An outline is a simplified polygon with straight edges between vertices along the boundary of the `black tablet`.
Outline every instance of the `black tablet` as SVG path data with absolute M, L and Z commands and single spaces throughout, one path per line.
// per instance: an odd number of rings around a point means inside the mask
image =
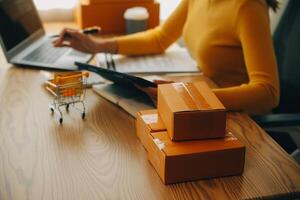
M 154 83 L 143 78 L 131 75 L 110 70 L 102 68 L 88 64 L 77 62 L 75 62 L 75 64 L 78 68 L 80 70 L 85 70 L 97 73 L 98 74 L 104 78 L 113 82 L 117 84 L 119 84 L 123 86 L 132 86 L 137 85 L 143 87 L 156 87 L 158 86 Z

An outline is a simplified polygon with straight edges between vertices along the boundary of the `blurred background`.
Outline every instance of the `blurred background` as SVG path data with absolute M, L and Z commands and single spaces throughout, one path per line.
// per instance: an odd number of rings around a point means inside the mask
M 73 21 L 74 19 L 74 9 L 79 0 L 50 0 L 52 1 L 46 0 L 34 0 L 35 3 L 39 11 L 43 21 Z M 181 0 L 156 0 L 160 3 L 161 9 L 161 14 L 160 18 L 163 20 L 167 18 L 167 17 L 176 7 L 180 1 Z

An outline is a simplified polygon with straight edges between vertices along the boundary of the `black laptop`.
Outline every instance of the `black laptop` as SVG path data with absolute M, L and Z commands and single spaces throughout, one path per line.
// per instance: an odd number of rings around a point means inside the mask
M 32 0 L 0 0 L 0 43 L 7 60 L 9 63 L 32 66 L 60 69 L 73 70 L 77 69 L 74 63 L 76 61 L 85 63 L 91 59 L 92 55 L 83 53 L 67 48 L 54 48 L 51 43 L 53 39 L 50 38 L 46 35 L 40 19 L 34 4 Z

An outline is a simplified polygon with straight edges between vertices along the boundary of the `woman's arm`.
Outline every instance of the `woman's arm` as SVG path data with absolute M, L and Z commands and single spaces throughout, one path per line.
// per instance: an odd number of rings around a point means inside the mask
M 163 24 L 158 27 L 154 29 L 126 36 L 122 36 L 114 38 L 105 39 L 97 41 L 90 37 L 81 33 L 77 30 L 67 28 L 62 31 L 59 38 L 53 41 L 53 45 L 56 47 L 70 47 L 80 51 L 93 54 L 102 52 L 113 53 L 117 53 L 129 55 L 133 55 L 154 54 L 162 53 L 168 46 L 174 42 L 181 36 L 183 27 L 185 23 L 187 12 L 188 0 L 182 0 L 178 7 L 172 14 Z
M 129 55 L 133 55 L 154 54 L 161 53 L 174 42 L 182 35 L 182 30 L 185 23 L 187 14 L 188 6 L 188 0 L 182 0 L 178 7 L 176 9 L 168 18 L 163 24 L 156 28 L 151 30 L 126 36 L 123 36 L 115 38 L 117 43 L 118 53 L 123 54 Z
M 111 39 L 105 39 L 98 41 L 97 41 L 91 37 L 84 34 L 74 29 L 73 29 L 66 28 L 61 31 L 60 36 L 56 40 L 52 41 L 54 47 L 67 47 L 75 49 L 82 52 L 93 54 L 101 52 L 114 53 L 118 52 L 117 51 L 117 43 L 115 40 Z
M 214 90 L 215 93 L 223 103 L 228 110 L 244 110 L 251 114 L 258 114 L 267 112 L 278 105 L 279 101 L 279 84 L 276 60 L 273 48 L 269 25 L 269 20 L 267 8 L 262 1 L 247 1 L 240 9 L 237 21 L 237 32 L 241 42 L 246 66 L 249 78 L 249 83 L 240 86 L 227 88 L 217 89 Z

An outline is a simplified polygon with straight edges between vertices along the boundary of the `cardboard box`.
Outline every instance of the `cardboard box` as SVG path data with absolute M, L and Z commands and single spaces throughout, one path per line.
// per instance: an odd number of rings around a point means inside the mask
M 197 82 L 195 83 L 176 83 L 159 85 L 158 90 L 158 111 L 165 125 L 170 138 L 175 141 L 200 139 L 217 138 L 225 137 L 226 119 L 226 112 L 225 108 L 216 96 L 205 82 Z
M 148 158 L 162 180 L 165 184 L 169 184 L 187 181 L 210 178 L 237 175 L 242 174 L 244 168 L 245 156 L 245 146 L 235 137 L 230 133 L 227 134 L 225 138 L 218 139 L 200 140 L 194 141 L 174 142 L 170 140 L 166 132 L 157 132 L 148 135 L 149 140 Z
M 149 11 L 148 29 L 153 28 L 159 25 L 160 4 L 156 2 L 146 2 L 140 1 L 142 2 L 131 2 L 118 3 L 116 2 L 112 3 L 106 2 L 95 4 L 78 4 L 76 10 L 76 20 L 79 25 L 81 29 L 93 26 L 101 26 L 103 34 L 125 34 L 126 30 L 126 25 L 125 20 L 123 16 L 124 12 L 129 8 L 137 6 L 141 6 L 146 8 Z
M 149 148 L 149 141 L 148 136 L 150 133 L 161 132 L 159 131 L 164 131 L 166 130 L 164 125 L 161 120 L 158 114 L 157 110 L 144 110 L 146 111 L 141 111 L 137 113 L 136 124 L 136 132 L 137 136 L 140 140 L 144 146 L 146 150 Z

